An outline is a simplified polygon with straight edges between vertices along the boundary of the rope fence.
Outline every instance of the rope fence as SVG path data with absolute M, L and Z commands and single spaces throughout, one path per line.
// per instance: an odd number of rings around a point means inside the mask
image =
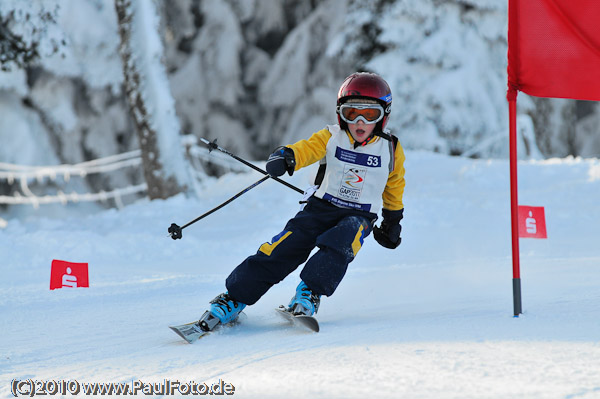
M 148 188 L 146 183 L 118 188 L 110 191 L 103 191 L 79 193 L 74 191 L 66 193 L 59 189 L 54 193 L 42 195 L 36 195 L 29 186 L 34 182 L 41 183 L 45 181 L 56 182 L 61 177 L 64 182 L 68 182 L 75 177 L 83 178 L 95 174 L 104 174 L 127 168 L 142 168 L 142 153 L 140 149 L 75 164 L 70 164 L 39 166 L 19 165 L 0 162 L 0 182 L 5 181 L 10 185 L 19 184 L 13 195 L 0 195 L 0 205 L 30 205 L 36 208 L 44 204 L 61 204 L 85 202 L 104 202 L 110 199 L 114 200 L 119 209 L 123 206 L 122 197 L 146 192 Z M 209 149 L 198 145 L 195 136 L 187 135 L 182 137 L 182 143 L 185 148 L 185 153 L 198 179 L 206 176 L 202 169 L 202 162 L 208 162 L 219 166 L 228 171 L 244 171 L 241 167 L 223 154 L 216 152 L 209 154 Z

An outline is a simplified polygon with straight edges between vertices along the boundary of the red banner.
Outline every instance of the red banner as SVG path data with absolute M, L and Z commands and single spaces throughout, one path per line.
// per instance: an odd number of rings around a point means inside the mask
M 508 99 L 515 98 L 518 90 L 534 96 L 578 99 L 600 101 L 600 0 L 509 0 L 508 33 Z
M 524 238 L 539 238 L 543 239 L 547 238 L 546 224 L 545 219 L 545 212 L 543 207 L 519 206 L 518 209 L 518 215 L 519 223 L 518 227 L 519 233 L 519 237 Z
M 75 263 L 58 260 L 53 260 L 51 266 L 50 290 L 61 288 L 89 287 L 88 270 L 88 263 Z

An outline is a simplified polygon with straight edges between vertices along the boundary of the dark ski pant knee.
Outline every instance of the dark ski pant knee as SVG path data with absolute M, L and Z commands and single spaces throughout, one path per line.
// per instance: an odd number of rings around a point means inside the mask
M 372 213 L 338 207 L 320 199 L 312 197 L 305 208 L 286 224 L 284 230 L 273 238 L 271 242 L 262 244 L 256 254 L 248 257 L 232 271 L 226 281 L 226 286 L 230 295 L 237 300 L 248 305 L 254 304 L 274 285 L 281 281 L 301 264 L 306 263 L 299 277 L 317 294 L 329 296 L 333 294 L 346 272 L 348 264 L 353 260 L 361 247 L 364 239 L 369 235 L 377 216 Z M 309 259 L 310 253 L 316 246 L 320 249 Z

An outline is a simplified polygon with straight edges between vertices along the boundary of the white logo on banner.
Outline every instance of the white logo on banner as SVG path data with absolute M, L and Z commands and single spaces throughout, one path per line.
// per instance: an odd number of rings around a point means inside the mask
M 529 211 L 529 217 L 525 219 L 527 233 L 532 234 L 537 234 L 537 229 L 536 220 L 537 219 L 533 218 L 533 215 L 531 211 Z
M 67 273 L 62 276 L 62 287 L 67 287 L 76 288 L 77 286 L 77 277 L 71 274 L 73 270 L 69 267 L 67 267 L 66 272 Z

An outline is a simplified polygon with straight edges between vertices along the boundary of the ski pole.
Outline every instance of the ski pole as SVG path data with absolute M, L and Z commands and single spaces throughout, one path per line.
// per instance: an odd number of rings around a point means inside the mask
M 200 138 L 201 141 L 206 144 L 209 148 L 209 152 L 215 149 L 228 155 L 239 161 L 244 164 L 259 172 L 270 177 L 276 181 L 304 195 L 304 191 L 297 187 L 289 183 L 274 176 L 270 176 L 266 171 L 235 155 L 227 150 L 221 147 L 216 143 L 217 139 L 211 142 L 203 138 Z
M 269 179 L 269 176 L 265 176 L 227 200 L 221 204 L 200 216 L 182 226 L 181 227 L 174 223 L 172 223 L 168 230 L 170 237 L 174 240 L 182 238 L 182 230 L 187 227 L 208 216 L 231 202 L 245 193 L 249 191 L 263 182 Z

